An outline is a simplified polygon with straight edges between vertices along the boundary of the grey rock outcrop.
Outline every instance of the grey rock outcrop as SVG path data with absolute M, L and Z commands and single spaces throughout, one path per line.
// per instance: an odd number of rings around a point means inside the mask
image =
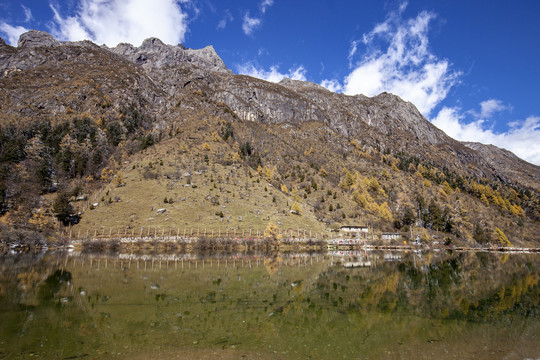
M 287 79 L 275 84 L 245 76 L 222 78 L 220 82 L 213 82 L 215 91 L 212 98 L 216 101 L 226 103 L 236 114 L 240 119 L 270 123 L 296 123 L 310 121 L 320 121 L 330 126 L 344 135 L 350 137 L 360 136 L 366 125 L 387 136 L 397 136 L 405 132 L 412 134 L 412 139 L 433 145 L 448 141 L 448 137 L 422 116 L 413 104 L 406 102 L 394 95 L 386 93 L 370 98 L 362 95 L 350 96 L 331 92 L 317 84 Z
M 32 30 L 22 34 L 18 41 L 18 48 L 43 47 L 53 47 L 61 45 L 61 43 L 48 33 L 43 31 Z
M 177 67 L 187 63 L 212 71 L 232 73 L 225 65 L 221 58 L 217 54 L 212 46 L 208 46 L 202 49 L 195 50 L 186 48 L 181 44 L 177 46 L 167 45 L 157 38 L 150 38 L 143 41 L 142 45 L 139 48 L 127 43 L 122 43 L 115 47 L 110 49 L 112 51 L 123 56 L 147 69 L 173 67 Z

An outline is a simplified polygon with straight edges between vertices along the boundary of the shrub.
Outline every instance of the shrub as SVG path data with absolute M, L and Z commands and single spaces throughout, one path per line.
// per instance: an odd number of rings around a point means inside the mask
M 79 219 L 78 215 L 74 213 L 73 207 L 71 205 L 69 201 L 70 196 L 67 192 L 59 193 L 53 204 L 52 209 L 54 214 L 60 222 L 61 221 L 65 226 L 72 225 L 78 223 Z
M 149 147 L 155 144 L 155 142 L 154 138 L 152 134 L 148 134 L 142 138 L 141 149 L 144 150 Z

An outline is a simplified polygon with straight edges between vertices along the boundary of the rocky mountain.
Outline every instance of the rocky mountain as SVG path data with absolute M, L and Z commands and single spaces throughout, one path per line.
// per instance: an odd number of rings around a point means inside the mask
M 212 71 L 223 72 L 229 74 L 233 74 L 225 65 L 212 46 L 208 46 L 202 49 L 195 50 L 186 48 L 181 44 L 177 46 L 166 45 L 160 40 L 156 38 L 149 38 L 144 41 L 141 46 L 137 48 L 130 44 L 123 43 L 111 49 L 111 51 L 127 58 L 131 61 L 141 66 L 146 70 L 152 70 L 156 68 L 177 67 L 187 63 Z
M 506 216 L 505 231 L 537 240 L 539 212 L 540 168 L 524 161 L 507 151 L 491 146 L 459 142 L 450 138 L 421 115 L 414 105 L 386 92 L 371 98 L 362 95 L 350 96 L 331 92 L 316 84 L 286 79 L 277 84 L 232 73 L 211 46 L 197 50 L 163 44 L 158 38 L 146 39 L 140 47 L 122 43 L 112 49 L 89 42 L 60 42 L 45 32 L 31 31 L 22 35 L 15 49 L 0 39 L 0 123 L 3 141 L 0 145 L 1 179 L 0 213 L 12 217 L 5 222 L 28 224 L 29 216 L 52 205 L 54 194 L 75 187 L 80 191 L 98 194 L 109 179 L 101 171 L 127 172 L 125 165 L 144 155 L 148 146 L 152 146 L 163 160 L 172 154 L 159 152 L 171 141 L 191 155 L 191 169 L 198 167 L 194 162 L 202 156 L 207 165 L 213 160 L 225 168 L 244 165 L 282 193 L 286 205 L 299 202 L 323 226 L 351 221 L 376 223 L 386 228 L 400 229 L 413 225 L 403 217 L 410 209 L 419 228 L 446 232 L 458 238 L 472 237 L 474 233 L 489 227 L 494 240 L 497 236 L 493 229 Z M 447 222 L 464 231 L 434 226 L 427 205 L 431 202 L 446 212 Z M 319 191 L 317 183 L 324 185 L 327 195 L 315 195 Z M 326 196 L 336 198 L 336 204 L 323 204 Z M 33 166 L 39 168 L 38 175 L 27 174 Z M 482 208 L 482 217 L 468 213 Z M 342 197 L 339 207 L 347 210 L 336 213 L 337 201 Z M 29 200 L 27 194 L 38 194 L 38 200 Z M 17 177 L 28 178 L 18 183 Z M 16 176 L 12 169 L 19 166 Z M 387 209 L 391 216 L 383 216 Z

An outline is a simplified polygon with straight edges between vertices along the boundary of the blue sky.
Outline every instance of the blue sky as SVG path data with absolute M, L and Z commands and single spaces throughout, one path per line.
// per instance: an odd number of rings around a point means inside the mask
M 532 0 L 513 1 L 445 0 L 376 1 L 290 0 L 223 1 L 213 0 L 66 0 L 9 0 L 0 3 L 0 36 L 15 46 L 20 33 L 29 29 L 45 30 L 62 40 L 78 40 L 87 38 L 99 44 L 114 46 L 119 42 L 129 42 L 138 46 L 144 38 L 155 36 L 170 44 L 183 43 L 186 47 L 197 48 L 212 44 L 228 67 L 234 71 L 274 81 L 287 77 L 315 82 L 337 92 L 373 96 L 383 91 L 391 92 L 416 105 L 426 118 L 458 140 L 484 142 L 506 148 L 532 163 L 540 164 L 540 22 L 536 19 L 540 13 L 540 1 Z

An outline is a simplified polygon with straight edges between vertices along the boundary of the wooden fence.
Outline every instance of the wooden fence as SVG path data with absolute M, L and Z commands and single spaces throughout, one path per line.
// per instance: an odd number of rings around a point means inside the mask
M 74 240 L 95 239 L 142 238 L 140 239 L 191 238 L 229 238 L 252 239 L 260 239 L 264 238 L 264 230 L 252 229 L 232 229 L 219 230 L 202 228 L 154 227 L 151 226 L 143 227 L 137 228 L 95 228 L 94 230 L 66 229 L 62 231 L 61 236 Z M 278 233 L 283 241 L 310 241 L 328 240 L 332 239 L 332 233 L 328 232 L 327 233 L 313 232 L 309 230 L 297 230 L 285 230 Z

